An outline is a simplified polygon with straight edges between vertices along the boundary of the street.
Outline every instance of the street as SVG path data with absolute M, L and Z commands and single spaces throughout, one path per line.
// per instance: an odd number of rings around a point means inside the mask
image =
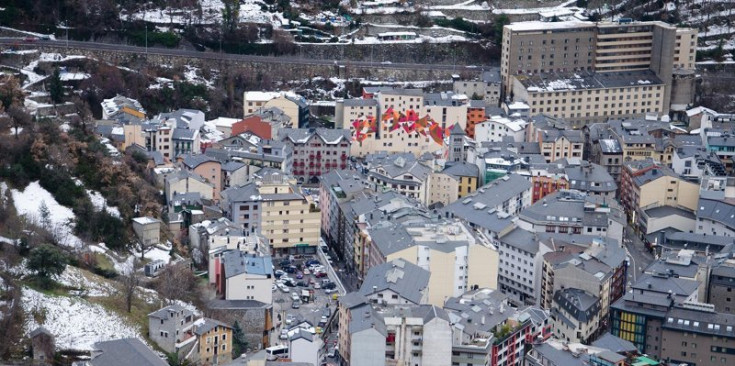
M 624 246 L 630 260 L 630 268 L 628 281 L 630 285 L 639 278 L 643 272 L 654 260 L 653 255 L 646 249 L 644 244 L 634 231 L 632 227 L 628 226 L 625 229 L 624 240 Z

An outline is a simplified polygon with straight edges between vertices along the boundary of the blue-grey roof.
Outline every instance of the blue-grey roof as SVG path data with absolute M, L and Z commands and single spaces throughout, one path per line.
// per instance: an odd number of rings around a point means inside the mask
M 601 308 L 600 301 L 598 297 L 583 290 L 574 288 L 567 288 L 565 289 L 557 290 L 554 295 L 553 300 L 556 305 L 578 321 L 584 323 L 591 321 L 599 312 Z
M 183 164 L 190 169 L 194 169 L 200 165 L 209 162 L 214 162 L 219 163 L 219 161 L 207 155 L 203 154 L 188 154 L 183 156 Z
M 538 357 L 547 361 L 543 365 L 554 366 L 585 366 L 589 365 L 589 354 L 582 354 L 577 357 L 574 356 L 571 351 L 556 348 L 546 343 L 535 345 L 533 345 L 533 350 L 540 355 Z
M 377 292 L 381 292 L 385 290 L 390 290 L 415 304 L 420 304 L 424 292 L 428 286 L 430 276 L 430 272 L 409 262 L 399 259 L 384 263 L 370 268 L 364 279 L 359 291 L 363 295 L 367 297 Z
M 225 278 L 230 278 L 245 273 L 264 276 L 272 276 L 273 272 L 273 266 L 271 257 L 267 256 L 259 257 L 246 254 L 238 250 L 231 250 L 224 253 L 222 257 L 222 261 L 224 264 L 224 272 Z
M 718 222 L 732 229 L 735 229 L 735 200 L 731 199 L 728 199 L 720 201 L 707 199 L 700 199 L 697 214 L 698 217 Z
M 339 305 L 345 308 L 350 309 L 354 307 L 368 303 L 368 299 L 363 295 L 356 291 L 355 292 L 351 292 L 339 297 Z
M 358 106 L 377 107 L 378 103 L 378 100 L 374 99 L 345 99 L 344 101 L 344 105 L 347 106 Z M 368 89 L 370 88 L 366 88 L 364 89 Z
M 302 328 L 301 328 L 291 336 L 290 341 L 292 342 L 298 339 L 304 339 L 310 342 L 313 342 L 314 337 L 311 333 L 306 330 Z
M 464 162 L 448 165 L 442 172 L 451 176 L 460 177 L 479 177 L 479 169 L 477 165 Z
M 401 180 L 403 174 L 411 174 L 421 181 L 426 181 L 432 169 L 418 161 L 412 153 L 406 153 L 388 154 L 384 152 L 369 154 L 365 157 L 365 161 L 370 170 L 369 175 L 376 175 L 385 178 L 394 178 L 399 180 L 403 184 L 408 181 Z M 380 174 L 376 170 L 381 167 L 386 173 L 386 175 Z
M 570 188 L 588 192 L 603 193 L 615 192 L 617 189 L 617 185 L 613 177 L 608 173 L 607 169 L 597 164 L 591 163 L 583 160 L 579 165 L 567 165 L 564 170 L 570 183 Z
M 233 172 L 237 170 L 247 166 L 248 165 L 238 162 L 234 161 L 230 161 L 222 165 L 222 170 L 228 172 Z
M 172 139 L 177 140 L 193 140 L 195 136 L 198 131 L 189 129 L 187 128 L 175 128 L 172 135 Z
M 354 334 L 369 329 L 373 328 L 383 336 L 387 336 L 387 330 L 383 319 L 377 311 L 369 304 L 364 304 L 351 309 L 352 315 L 349 324 L 349 333 Z
M 444 308 L 447 312 L 454 314 L 462 319 L 462 324 L 464 328 L 463 332 L 475 336 L 477 332 L 491 333 L 496 326 L 506 321 L 509 317 L 513 315 L 514 311 L 508 304 L 508 297 L 499 290 L 480 289 L 467 292 L 459 297 L 453 297 L 449 298 L 445 301 Z
M 599 338 L 590 345 L 595 347 L 607 349 L 614 352 L 619 353 L 623 353 L 638 352 L 637 347 L 632 343 L 626 340 L 624 340 L 610 333 L 605 333 Z
M 115 340 L 95 343 L 94 348 L 93 357 L 90 361 L 91 365 L 96 366 L 166 366 L 169 364 L 156 355 L 151 349 L 138 339 L 134 338 L 126 338 Z
M 641 290 L 650 293 L 654 292 L 657 293 L 666 294 L 670 293 L 680 299 L 684 299 L 697 291 L 700 284 L 699 281 L 680 278 L 656 275 L 652 275 L 647 273 L 642 273 L 637 280 L 632 286 L 633 290 Z
M 500 232 L 512 224 L 510 215 L 505 215 L 509 213 L 499 213 L 495 210 L 497 206 L 531 188 L 531 183 L 523 176 L 516 174 L 511 174 L 503 178 L 498 179 L 480 188 L 476 191 L 449 205 L 443 209 L 444 213 L 454 217 L 461 218 L 474 226 L 478 226 L 494 232 Z
M 148 317 L 151 318 L 155 318 L 165 320 L 172 318 L 174 313 L 180 313 L 185 316 L 194 315 L 191 310 L 187 309 L 180 305 L 175 304 L 160 309 L 149 314 Z
M 497 68 L 492 68 L 491 70 L 482 72 L 481 76 L 481 80 L 486 83 L 491 84 L 499 84 L 501 81 L 500 68 L 495 67 Z

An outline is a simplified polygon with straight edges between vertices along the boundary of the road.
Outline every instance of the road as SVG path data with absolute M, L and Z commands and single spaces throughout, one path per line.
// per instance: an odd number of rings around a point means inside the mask
M 20 37 L 5 37 L 0 39 L 0 45 L 9 46 L 16 45 L 26 47 L 42 46 L 63 47 L 96 51 L 105 51 L 143 55 L 152 55 L 237 61 L 245 63 L 249 62 L 306 65 L 339 66 L 344 66 L 362 68 L 375 68 L 396 69 L 457 71 L 461 70 L 481 72 L 481 68 L 457 66 L 457 65 L 400 63 L 382 64 L 377 62 L 363 61 L 353 61 L 313 59 L 291 56 L 269 56 L 245 55 L 211 52 L 202 52 L 194 50 L 176 49 L 153 47 L 142 47 L 129 45 L 79 41 L 53 40 L 40 40 L 29 42 Z
M 637 280 L 643 272 L 654 260 L 653 255 L 646 249 L 644 244 L 641 240 L 635 233 L 632 227 L 628 226 L 625 229 L 624 242 L 624 246 L 630 260 L 629 283 L 631 284 Z

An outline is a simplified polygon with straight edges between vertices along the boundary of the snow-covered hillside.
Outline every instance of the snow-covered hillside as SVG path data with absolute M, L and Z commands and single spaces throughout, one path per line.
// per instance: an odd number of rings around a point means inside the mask
M 142 339 L 140 330 L 130 324 L 119 316 L 107 310 L 100 305 L 90 303 L 86 300 L 79 298 L 60 297 L 47 295 L 29 288 L 23 287 L 22 292 L 23 308 L 27 315 L 23 330 L 28 334 L 37 327 L 42 325 L 56 337 L 56 349 L 92 350 L 94 343 L 107 340 L 131 337 Z
M 12 198 L 17 212 L 30 220 L 34 221 L 39 225 L 44 226 L 43 219 L 41 215 L 41 208 L 44 203 L 48 210 L 47 229 L 52 232 L 57 241 L 63 245 L 78 248 L 83 246 L 83 241 L 73 234 L 75 223 L 75 216 L 71 209 L 58 203 L 52 195 L 40 185 L 38 181 L 30 183 L 23 191 L 11 189 Z

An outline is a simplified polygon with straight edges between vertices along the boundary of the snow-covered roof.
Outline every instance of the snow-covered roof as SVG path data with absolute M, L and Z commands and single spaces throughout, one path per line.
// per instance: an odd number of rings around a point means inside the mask
M 232 127 L 232 125 L 242 120 L 243 119 L 236 118 L 220 117 L 215 119 L 207 122 L 212 123 L 217 127 Z
M 248 91 L 250 92 L 245 92 L 244 99 L 247 101 L 258 101 L 265 102 L 278 97 L 281 94 L 277 92 Z
M 550 30 L 571 29 L 585 27 L 595 27 L 595 22 L 577 21 L 555 22 L 531 21 L 526 22 L 517 22 L 506 25 L 511 31 L 533 31 Z M 506 9 L 502 10 L 505 14 Z
M 145 225 L 159 222 L 157 219 L 149 217 L 136 217 L 138 218 L 133 218 L 133 221 L 139 224 Z
M 701 106 L 687 110 L 686 112 L 688 117 L 691 117 L 702 113 L 706 113 L 714 115 L 718 114 L 719 113 L 711 109 Z

